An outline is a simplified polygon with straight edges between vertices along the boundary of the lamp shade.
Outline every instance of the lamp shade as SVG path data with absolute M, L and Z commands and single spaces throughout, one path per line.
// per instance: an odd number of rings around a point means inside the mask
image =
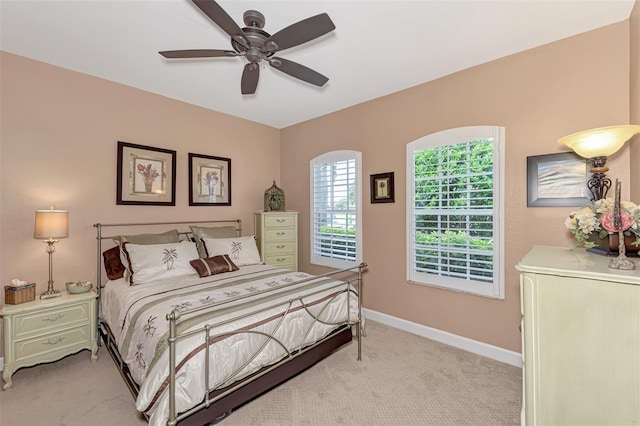
M 566 145 L 579 155 L 585 158 L 607 157 L 618 151 L 624 144 L 628 140 L 636 134 L 640 133 L 640 125 L 621 125 L 619 126 L 614 126 L 591 129 L 579 132 L 563 137 L 558 140 L 559 144 Z
M 51 238 L 55 239 L 68 237 L 68 211 L 62 210 L 55 210 L 53 207 L 49 210 L 36 210 L 35 218 L 34 235 L 34 239 L 47 239 Z

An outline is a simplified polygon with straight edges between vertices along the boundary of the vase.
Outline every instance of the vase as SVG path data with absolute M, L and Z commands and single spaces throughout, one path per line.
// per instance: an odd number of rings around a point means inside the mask
M 145 192 L 148 193 L 152 192 L 152 189 L 153 181 L 151 181 L 145 180 L 144 183 L 145 188 Z
M 595 243 L 595 247 L 587 249 L 587 251 L 606 256 L 618 256 L 619 252 L 619 239 L 617 233 L 613 233 L 607 234 L 604 238 L 600 238 L 597 233 L 591 233 L 589 236 L 588 241 Z M 640 247 L 631 244 L 637 239 L 633 236 L 625 236 L 624 240 L 626 253 L 627 257 L 638 257 L 639 253 Z

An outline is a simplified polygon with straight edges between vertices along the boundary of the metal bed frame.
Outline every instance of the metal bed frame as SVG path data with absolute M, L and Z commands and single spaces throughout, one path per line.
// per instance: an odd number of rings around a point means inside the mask
M 167 424 L 171 426 L 178 424 L 205 424 L 229 414 L 231 410 L 285 381 L 319 361 L 352 340 L 352 328 L 355 327 L 357 346 L 357 360 L 361 361 L 362 315 L 362 273 L 367 267 L 366 262 L 354 267 L 338 270 L 296 282 L 298 284 L 321 277 L 335 276 L 342 281 L 333 286 L 338 292 L 333 298 L 337 298 L 340 294 L 347 293 L 346 299 L 348 316 L 347 321 L 337 324 L 329 324 L 319 319 L 324 309 L 314 315 L 309 311 L 301 297 L 295 297 L 284 303 L 276 303 L 253 313 L 255 313 L 281 306 L 285 308 L 285 313 L 271 334 L 252 330 L 240 330 L 222 333 L 212 333 L 210 323 L 199 329 L 181 333 L 177 333 L 177 325 L 181 319 L 247 297 L 241 296 L 225 301 L 181 311 L 176 308 L 165 316 L 169 324 L 169 387 L 169 419 Z M 176 346 L 180 340 L 198 334 L 202 335 L 205 354 L 205 367 L 203 372 L 206 388 L 204 401 L 182 413 L 176 413 Z M 218 386 L 211 387 L 209 381 L 210 357 L 209 346 L 218 339 L 241 333 L 250 333 L 264 335 L 267 339 L 247 361 Z M 313 319 L 313 324 L 317 322 L 337 326 L 332 333 L 319 341 L 302 348 L 289 348 L 274 336 L 294 303 L 299 303 Z M 102 236 L 102 227 L 134 227 L 174 225 L 178 226 L 208 224 L 235 224 L 237 234 L 241 235 L 241 220 L 224 220 L 176 222 L 93 224 L 97 229 L 97 292 L 100 301 L 102 287 L 102 240 L 111 239 L 117 235 Z M 121 358 L 108 325 L 101 322 L 101 305 L 97 311 L 98 319 L 98 342 L 103 339 L 107 349 L 117 365 L 132 394 L 137 397 L 139 389 Z M 236 380 L 243 369 L 272 341 L 284 349 L 287 355 L 281 360 L 239 380 Z M 349 293 L 353 293 L 352 284 L 356 287 L 358 302 L 357 318 L 351 318 L 349 306 Z M 191 232 L 178 232 L 183 238 L 189 238 Z M 224 323 L 248 316 L 241 315 L 224 322 Z

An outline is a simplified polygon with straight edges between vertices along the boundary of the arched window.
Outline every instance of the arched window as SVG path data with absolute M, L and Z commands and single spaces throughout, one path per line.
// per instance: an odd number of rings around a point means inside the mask
M 310 262 L 314 264 L 338 268 L 347 268 L 359 264 L 362 260 L 361 213 L 361 153 L 357 151 L 342 150 L 330 152 L 316 157 L 310 162 L 311 220 L 311 235 Z
M 425 136 L 407 145 L 407 279 L 411 282 L 435 286 L 497 298 L 504 298 L 503 246 L 504 212 L 503 206 L 504 152 L 504 127 L 476 126 L 451 129 Z

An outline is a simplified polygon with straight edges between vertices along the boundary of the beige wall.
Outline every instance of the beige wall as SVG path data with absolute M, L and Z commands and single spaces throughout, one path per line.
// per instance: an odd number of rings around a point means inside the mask
M 563 152 L 556 141 L 561 136 L 584 129 L 627 122 L 629 117 L 629 23 L 626 21 L 479 66 L 403 91 L 282 130 L 282 185 L 288 195 L 288 208 L 300 211 L 300 265 L 303 270 L 318 271 L 309 262 L 309 160 L 322 153 L 338 149 L 353 149 L 363 152 L 364 207 L 363 212 L 364 258 L 370 266 L 365 278 L 364 306 L 376 311 L 515 351 L 520 351 L 519 278 L 514 266 L 533 244 L 569 245 L 570 241 L 563 221 L 572 208 L 526 208 L 526 156 Z M 405 145 L 422 136 L 445 129 L 472 125 L 497 125 L 506 127 L 505 231 L 506 235 L 506 297 L 504 301 L 469 295 L 408 283 L 405 277 Z M 369 201 L 369 174 L 395 171 L 395 203 L 371 205 Z M 610 159 L 611 177 L 620 177 L 629 191 L 629 151 L 625 149 Z
M 253 212 L 262 208 L 264 190 L 280 177 L 280 130 L 153 94 L 3 52 L 1 58 L 1 165 L 0 282 L 6 285 L 13 277 L 37 282 L 37 293 L 46 290 L 48 276 L 48 261 L 43 242 L 33 239 L 34 211 L 53 204 L 70 212 L 70 236 L 57 244 L 53 260 L 55 288 L 63 289 L 67 280 L 96 280 L 94 222 L 110 222 L 201 220 L 242 218 L 245 235 L 253 233 Z M 116 206 L 116 165 L 117 141 L 121 141 L 177 150 L 176 206 Z M 232 158 L 232 206 L 188 207 L 188 152 Z
M 630 123 L 635 124 L 640 124 L 640 0 L 636 2 L 629 21 L 630 23 Z M 631 155 L 630 164 L 635 166 L 631 168 L 631 200 L 640 203 L 640 135 L 637 135 L 629 142 Z

